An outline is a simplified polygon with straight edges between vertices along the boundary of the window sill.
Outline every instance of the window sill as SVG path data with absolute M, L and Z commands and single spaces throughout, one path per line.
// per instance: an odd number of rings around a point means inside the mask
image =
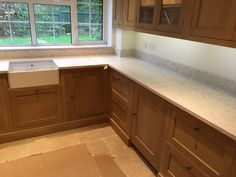
M 7 47 L 0 47 L 0 51 L 10 51 L 15 50 L 13 51 L 20 50 L 18 51 L 31 50 L 42 50 L 59 49 L 94 49 L 94 48 L 98 49 L 101 48 L 99 49 L 105 48 L 103 49 L 108 48 L 112 48 L 112 46 L 108 45 L 84 45 L 78 46 L 69 45 L 65 46 L 23 46 Z

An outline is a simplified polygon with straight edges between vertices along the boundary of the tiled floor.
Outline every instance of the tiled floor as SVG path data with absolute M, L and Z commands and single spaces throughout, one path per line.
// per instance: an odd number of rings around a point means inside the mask
M 125 174 L 129 177 L 156 177 L 152 172 L 135 152 L 132 148 L 126 146 L 109 125 L 98 125 L 96 126 L 78 129 L 56 133 L 40 137 L 0 145 L 0 163 L 4 163 L 4 162 L 18 159 L 32 155 L 47 152 L 66 147 L 75 145 L 81 143 L 85 143 L 89 151 L 92 155 L 99 154 L 108 154 L 112 156 L 118 165 Z

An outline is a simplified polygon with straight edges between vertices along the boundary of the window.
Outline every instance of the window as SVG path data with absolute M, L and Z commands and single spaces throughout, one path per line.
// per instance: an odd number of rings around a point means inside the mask
M 34 11 L 36 28 L 37 42 L 39 44 L 70 44 L 71 42 L 71 24 L 70 11 L 70 7 L 68 6 L 48 5 L 40 5 L 36 4 L 38 5 L 34 5 Z
M 79 41 L 99 41 L 103 40 L 103 1 L 101 0 L 78 0 L 78 10 L 77 14 L 78 22 L 78 31 Z
M 19 44 L 24 45 L 31 44 L 31 36 L 30 32 L 29 13 L 28 6 L 27 4 L 19 3 L 0 3 L 0 45 L 6 45 L 10 44 L 13 45 L 17 45 Z
M 0 2 L 0 46 L 31 45 L 75 45 L 83 43 L 90 44 L 98 44 L 105 43 L 105 38 L 106 34 L 104 28 L 104 2 L 108 0 L 31 0 L 15 0 L 5 0 L 4 2 Z

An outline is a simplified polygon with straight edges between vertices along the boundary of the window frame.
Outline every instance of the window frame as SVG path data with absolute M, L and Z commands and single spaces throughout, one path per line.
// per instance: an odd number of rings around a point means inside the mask
M 78 38 L 78 32 L 77 11 L 77 0 L 47 0 L 45 3 L 45 0 L 0 0 L 0 2 L 11 3 L 23 3 L 28 4 L 30 29 L 31 39 L 31 44 L 27 44 L 11 45 L 12 44 L 6 45 L 0 45 L 0 47 L 16 47 L 43 46 L 73 46 L 92 45 L 107 45 L 108 33 L 108 19 L 107 15 L 108 11 L 108 0 L 103 0 L 103 40 L 99 41 L 79 41 Z M 71 10 L 71 44 L 38 44 L 37 41 L 37 36 L 35 19 L 34 12 L 34 4 L 53 5 L 62 5 L 69 6 Z

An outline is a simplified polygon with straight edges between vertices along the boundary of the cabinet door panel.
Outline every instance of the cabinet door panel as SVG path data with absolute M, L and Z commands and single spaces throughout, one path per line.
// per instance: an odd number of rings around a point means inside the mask
M 113 24 L 116 25 L 121 25 L 122 21 L 122 17 L 123 5 L 123 0 L 113 0 Z
M 8 84 L 7 82 L 6 75 L 0 75 L 0 134 L 8 131 L 9 129 L 9 107 L 8 92 L 7 87 L 8 89 Z
M 208 174 L 202 170 L 188 159 L 188 158 L 181 153 L 181 152 L 174 148 L 172 148 L 167 145 L 165 148 L 164 153 L 163 161 L 161 169 L 161 174 L 165 176 L 166 177 L 214 177 L 210 174 Z
M 158 9 L 160 9 L 158 13 L 158 30 L 161 31 L 168 32 L 181 33 L 183 28 L 184 22 L 184 6 L 186 2 L 185 0 L 160 0 L 158 4 Z
M 225 177 L 229 175 L 230 165 L 232 162 L 233 155 L 235 154 L 235 150 L 233 146 L 227 141 L 225 137 L 218 132 L 207 126 L 193 117 L 189 114 L 177 108 L 172 108 L 171 111 L 172 114 L 170 124 L 169 141 L 178 147 L 182 147 L 195 156 L 207 165 L 215 174 L 215 176 Z
M 232 40 L 236 19 L 236 2 L 233 0 L 194 0 L 194 8 L 192 22 L 191 30 L 191 34 L 194 35 L 204 37 L 208 37 L 212 38 L 221 39 Z
M 123 21 L 124 25 L 128 26 L 133 27 L 135 26 L 136 18 L 137 1 L 138 0 L 124 0 L 124 16 Z
M 61 102 L 61 96 L 59 90 L 59 88 L 55 86 L 51 88 L 42 89 L 38 88 L 32 89 L 30 88 L 22 91 L 20 90 L 13 90 L 10 92 L 11 96 L 11 101 L 12 113 L 14 128 L 17 129 L 36 127 L 38 127 L 52 123 L 61 120 L 62 111 Z
M 136 86 L 135 90 L 134 113 L 133 126 L 132 124 L 133 129 L 132 134 L 132 142 L 137 148 L 149 161 L 157 170 L 159 170 L 160 160 L 162 148 L 163 140 L 163 136 L 165 128 L 165 119 L 166 113 L 165 115 L 166 102 L 162 99 L 154 94 L 143 88 L 139 86 Z
M 64 102 L 63 100 L 66 109 L 65 114 L 67 120 L 78 120 L 97 116 L 104 115 L 106 112 L 105 107 L 106 109 L 105 90 L 105 70 L 102 68 L 93 68 L 89 69 L 81 69 L 73 71 L 63 72 L 62 77 L 63 92 Z

